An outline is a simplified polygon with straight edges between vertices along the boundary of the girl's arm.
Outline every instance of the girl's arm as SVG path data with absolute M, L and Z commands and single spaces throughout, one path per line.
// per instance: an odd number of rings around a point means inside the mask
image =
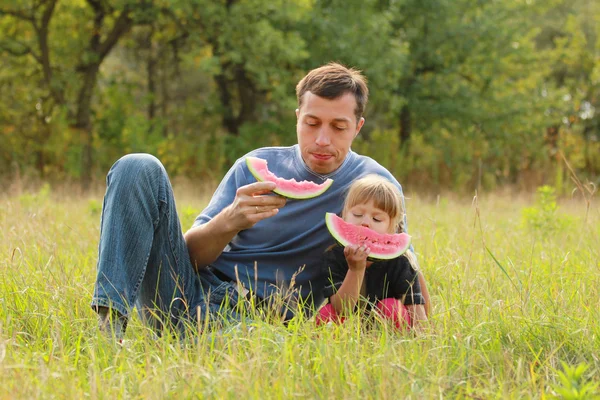
M 349 269 L 341 286 L 336 293 L 331 296 L 329 300 L 336 312 L 340 315 L 346 314 L 352 312 L 358 301 L 360 294 L 360 290 L 364 279 L 365 269 L 357 271 Z
M 348 270 L 342 283 L 337 292 L 330 297 L 330 302 L 335 311 L 340 315 L 352 312 L 358 301 L 360 294 L 360 290 L 363 284 L 369 250 L 363 246 L 356 247 L 352 246 L 348 246 L 344 248 L 344 255 L 348 264 Z
M 422 331 L 423 326 L 423 322 L 427 321 L 426 307 L 423 305 L 405 305 L 407 311 L 411 319 L 413 329 L 418 332 Z
M 431 305 L 430 298 L 426 284 L 426 282 L 424 276 L 420 270 L 419 269 L 418 274 L 419 284 L 421 289 L 421 293 L 425 301 L 424 310 L 427 318 L 428 317 L 429 317 L 431 310 Z

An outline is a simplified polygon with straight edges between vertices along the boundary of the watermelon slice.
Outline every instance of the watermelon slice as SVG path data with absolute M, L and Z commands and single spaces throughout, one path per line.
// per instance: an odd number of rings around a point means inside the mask
M 377 260 L 384 260 L 393 259 L 399 257 L 409 249 L 411 242 L 411 236 L 405 233 L 393 234 L 380 234 L 368 228 L 348 223 L 333 213 L 326 213 L 326 224 L 329 231 L 339 244 L 343 246 L 365 244 L 370 250 L 368 259 Z
M 308 181 L 303 181 L 299 182 L 294 179 L 286 179 L 278 177 L 267 169 L 267 161 L 263 159 L 255 157 L 247 157 L 246 162 L 249 169 L 253 176 L 259 181 L 266 181 L 273 182 L 277 185 L 274 192 L 283 196 L 294 199 L 307 199 L 317 197 L 326 191 L 333 182 L 331 178 L 320 184 Z

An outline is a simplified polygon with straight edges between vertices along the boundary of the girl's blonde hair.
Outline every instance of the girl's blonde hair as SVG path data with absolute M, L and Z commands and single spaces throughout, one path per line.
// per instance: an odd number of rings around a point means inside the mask
M 371 174 L 352 182 L 345 200 L 342 215 L 344 218 L 351 208 L 360 204 L 365 204 L 371 201 L 375 207 L 385 212 L 390 218 L 390 229 L 389 233 L 398 233 L 405 232 L 404 218 L 405 214 L 402 197 L 399 189 L 393 183 L 379 175 Z M 415 255 L 411 250 L 407 250 L 404 254 L 413 268 L 418 271 L 418 263 Z
M 390 218 L 391 223 L 389 233 L 404 232 L 404 208 L 402 202 L 402 196 L 398 188 L 391 182 L 381 176 L 372 174 L 359 179 L 353 182 L 350 187 L 344 203 L 342 216 L 345 216 L 350 209 L 359 204 L 365 204 L 372 201 L 375 207 L 385 212 Z

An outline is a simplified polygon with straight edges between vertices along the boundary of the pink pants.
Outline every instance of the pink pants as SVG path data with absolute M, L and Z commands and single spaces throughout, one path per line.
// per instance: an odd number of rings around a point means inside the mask
M 376 308 L 377 312 L 386 320 L 392 320 L 398 329 L 407 328 L 411 327 L 411 319 L 405 306 L 399 301 L 393 298 L 386 298 L 377 302 Z M 331 304 L 328 304 L 320 309 L 316 317 L 317 326 L 331 322 L 338 323 L 342 323 L 346 320 L 343 316 L 339 316 Z

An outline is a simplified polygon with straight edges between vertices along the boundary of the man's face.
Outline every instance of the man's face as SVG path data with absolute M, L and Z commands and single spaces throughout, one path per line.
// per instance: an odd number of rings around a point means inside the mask
M 298 143 L 304 161 L 312 171 L 322 174 L 327 174 L 334 171 L 341 165 L 350 149 L 352 142 L 364 124 L 364 117 L 357 122 L 355 114 L 356 101 L 353 94 L 348 93 L 332 100 L 317 96 L 310 92 L 306 92 L 302 100 L 302 106 L 296 110 Z

